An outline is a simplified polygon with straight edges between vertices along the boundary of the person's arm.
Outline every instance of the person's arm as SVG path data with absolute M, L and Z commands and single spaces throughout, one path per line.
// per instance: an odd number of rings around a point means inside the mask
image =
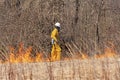
M 54 42 L 57 42 L 56 33 L 57 35 L 57 29 L 54 29 L 51 34 L 52 42 L 56 41 Z M 54 41 L 53 41 L 53 40 L 54 40 Z

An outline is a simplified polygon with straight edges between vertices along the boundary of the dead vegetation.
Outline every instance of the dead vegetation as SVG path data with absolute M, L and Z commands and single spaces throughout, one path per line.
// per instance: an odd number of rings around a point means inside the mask
M 91 57 L 86 54 L 86 55 L 80 51 L 78 47 L 73 42 L 70 46 L 70 44 L 66 44 L 67 47 L 70 52 L 71 53 L 66 53 L 67 55 L 67 57 L 62 57 L 64 58 L 60 61 L 57 61 L 51 62 L 47 56 L 47 59 L 41 55 L 41 53 L 35 56 L 36 57 L 29 56 L 32 55 L 31 49 L 33 48 L 29 47 L 26 49 L 25 50 L 23 44 L 20 44 L 20 46 L 17 52 L 14 51 L 14 48 L 11 47 L 10 55 L 7 57 L 8 56 L 3 56 L 7 58 L 6 59 L 5 61 L 1 60 L 0 67 L 1 72 L 0 77 L 1 80 L 67 80 L 87 80 L 108 80 L 110 79 L 115 80 L 119 80 L 120 78 L 119 74 L 120 70 L 120 57 L 115 52 L 112 48 L 106 48 L 106 50 L 105 52 L 101 54 L 97 54 L 92 56 Z M 43 55 L 47 53 L 42 53 Z
M 101 57 L 104 52 L 104 49 L 108 48 L 108 46 L 113 49 L 114 53 L 119 54 L 120 50 L 119 44 L 120 42 L 120 27 L 119 29 L 120 23 L 120 1 L 118 0 L 63 0 L 0 0 L 0 60 L 9 62 L 10 52 L 9 46 L 14 47 L 15 54 L 19 48 L 18 44 L 23 41 L 25 49 L 32 45 L 33 50 L 31 52 L 32 56 L 35 57 L 37 51 L 43 53 L 45 57 L 49 57 L 51 47 L 50 42 L 50 34 L 53 28 L 56 21 L 58 21 L 61 23 L 62 27 L 60 34 L 60 44 L 62 48 L 62 60 L 66 57 L 65 61 L 51 62 L 42 62 L 38 61 L 39 63 L 25 63 L 20 63 L 14 64 L 12 63 L 0 64 L 0 68 L 1 72 L 0 76 L 0 80 L 120 80 L 119 72 L 120 74 L 120 60 L 118 56 L 111 55 L 115 57 L 109 58 L 105 56 L 109 55 L 104 55 L 105 57 Z M 78 60 L 73 60 L 79 56 L 83 58 Z M 96 53 L 96 57 L 91 57 L 95 55 Z M 87 55 L 83 55 L 84 52 Z M 40 58 L 40 54 L 39 56 L 38 58 Z
M 97 50 L 103 51 L 104 48 L 109 45 L 108 41 L 113 43 L 115 46 L 117 51 L 119 52 L 119 47 L 120 39 L 119 41 L 120 32 L 119 28 L 120 22 L 119 24 L 120 17 L 119 12 L 120 14 L 120 4 L 119 0 L 114 0 L 116 1 L 110 0 L 109 1 L 103 0 L 85 0 L 87 1 L 81 0 L 65 0 L 67 1 L 61 0 L 3 0 L 1 1 L 0 10 L 0 38 L 1 36 L 0 41 L 6 46 L 11 45 L 16 47 L 20 43 L 18 42 L 23 42 L 26 47 L 30 45 L 34 47 L 34 51 L 39 50 L 37 51 L 41 51 L 50 52 L 50 34 L 54 26 L 54 23 L 58 21 L 60 22 L 62 27 L 60 35 L 60 42 L 62 49 L 63 53 L 67 50 L 64 45 L 66 42 L 71 43 L 71 41 L 75 42 L 78 45 L 81 50 L 90 55 L 91 55 L 91 51 L 92 52 L 98 53 Z
M 77 60 L 60 61 L 56 62 L 50 62 L 32 63 L 27 63 L 9 64 L 0 64 L 0 68 L 1 72 L 0 76 L 0 80 L 119 80 L 120 78 L 119 74 L 120 72 L 120 61 L 119 57 L 114 57 L 116 58 L 109 58 L 95 59 Z

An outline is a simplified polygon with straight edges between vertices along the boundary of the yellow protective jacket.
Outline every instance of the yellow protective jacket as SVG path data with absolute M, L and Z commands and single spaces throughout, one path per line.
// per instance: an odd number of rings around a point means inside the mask
M 51 38 L 55 40 L 57 43 L 58 39 L 58 31 L 55 27 L 51 34 Z
M 55 27 L 51 34 L 51 38 L 55 41 L 54 45 L 52 45 L 51 56 L 51 61 L 55 61 L 60 60 L 61 56 L 61 49 L 58 43 L 59 36 L 58 35 L 58 31 Z

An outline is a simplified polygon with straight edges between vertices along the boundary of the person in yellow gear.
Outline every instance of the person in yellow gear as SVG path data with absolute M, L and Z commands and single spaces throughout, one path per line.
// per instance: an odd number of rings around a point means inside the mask
M 58 43 L 58 39 L 60 28 L 60 23 L 57 22 L 55 25 L 55 27 L 51 34 L 51 36 L 52 42 L 51 40 L 52 46 L 51 57 L 51 61 L 56 61 L 60 60 L 61 53 L 61 49 Z

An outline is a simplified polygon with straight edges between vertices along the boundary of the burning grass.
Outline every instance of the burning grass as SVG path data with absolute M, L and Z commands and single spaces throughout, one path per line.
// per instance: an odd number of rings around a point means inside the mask
M 10 46 L 10 50 L 9 54 L 10 54 L 6 60 L 1 60 L 0 68 L 1 72 L 0 76 L 0 80 L 119 80 L 120 78 L 119 74 L 120 72 L 120 59 L 119 55 L 117 55 L 113 48 L 108 47 L 106 48 L 104 53 L 102 54 L 97 54 L 91 57 L 90 57 L 87 55 L 80 52 L 78 56 L 74 53 L 73 54 L 74 50 L 71 49 L 69 45 L 70 55 L 71 53 L 72 57 L 64 58 L 63 60 L 59 61 L 50 62 L 50 59 L 48 58 L 44 58 L 42 53 L 36 53 L 36 56 L 33 57 L 31 56 L 32 52 L 32 47 L 24 48 L 23 44 L 20 44 L 18 50 L 15 51 L 15 48 L 11 47 Z
M 1 58 L 0 62 L 1 60 L 1 63 L 10 63 L 8 62 L 13 63 L 25 63 L 40 62 L 47 62 L 49 61 L 50 63 L 50 59 L 48 55 L 46 59 L 43 55 L 45 55 L 44 53 L 36 52 L 34 56 L 32 56 L 32 48 L 30 45 L 28 48 L 24 48 L 23 43 L 20 43 L 18 48 L 16 51 L 15 48 L 11 47 L 8 49 L 10 49 L 9 54 L 9 56 L 2 55 L 7 59 L 3 60 Z M 67 46 L 70 52 L 69 54 L 68 52 L 69 57 L 65 57 L 61 60 L 67 60 L 76 59 L 81 60 L 93 58 L 109 58 L 113 57 L 118 56 L 114 49 L 109 47 L 105 48 L 104 53 L 99 54 L 95 54 L 91 57 L 86 54 L 81 52 L 82 51 L 78 51 L 77 55 L 76 53 L 75 55 L 76 51 L 75 53 L 74 48 L 69 45 L 70 46 Z M 79 50 L 75 45 L 74 45 L 77 50 Z

